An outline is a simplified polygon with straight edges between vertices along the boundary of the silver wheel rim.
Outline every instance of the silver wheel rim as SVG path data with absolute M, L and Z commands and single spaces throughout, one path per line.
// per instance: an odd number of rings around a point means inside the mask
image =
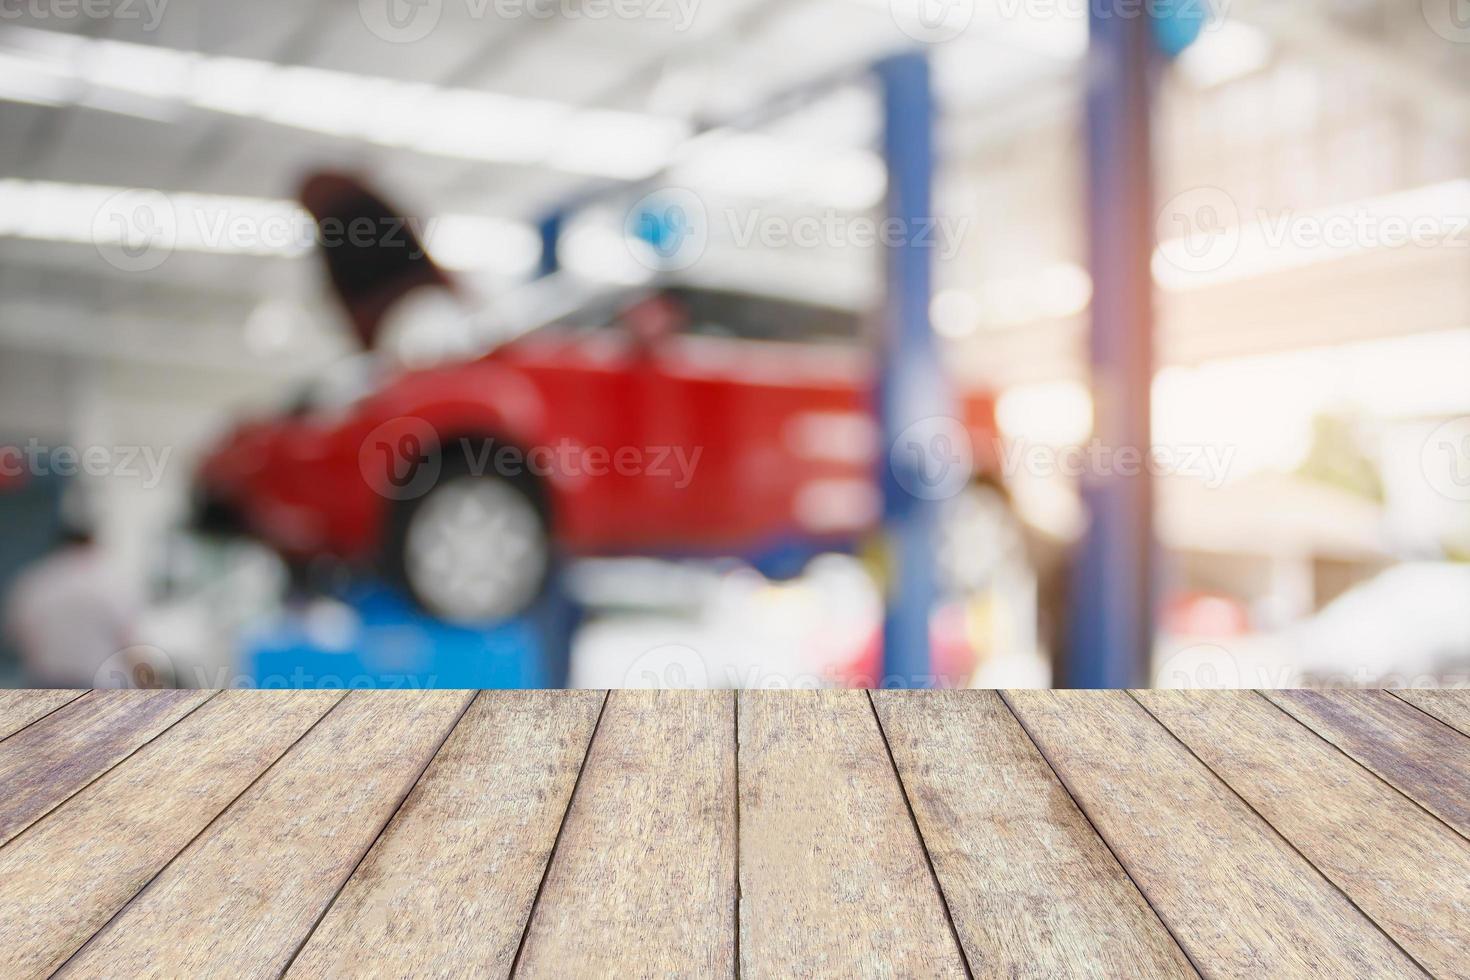
M 416 594 L 433 613 L 452 621 L 473 622 L 505 617 L 525 607 L 533 598 L 548 565 L 547 543 L 537 511 L 524 495 L 501 480 L 462 476 L 437 487 L 416 509 L 407 528 L 405 547 L 405 570 Z

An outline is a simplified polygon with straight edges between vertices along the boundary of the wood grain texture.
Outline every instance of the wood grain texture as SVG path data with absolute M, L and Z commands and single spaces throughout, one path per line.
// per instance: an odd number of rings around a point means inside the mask
M 264 692 L 224 691 L 0 849 L 0 975 L 7 977 L 45 976 L 73 953 L 286 749 L 342 697 L 340 692 Z
M 872 697 L 971 966 L 977 977 L 1197 976 L 1187 958 L 1077 807 L 997 693 L 964 691 L 918 693 L 875 690 Z
M 1393 692 L 1396 696 L 1454 728 L 1470 737 L 1470 691 L 1460 690 L 1438 690 L 1402 689 Z
M 212 691 L 100 691 L 75 700 L 0 742 L 0 845 L 10 840 L 20 831 L 214 695 Z
M 507 976 L 606 694 L 599 692 L 484 692 L 471 707 L 288 971 L 290 977 L 429 976 Z
M 49 713 L 87 693 L 83 690 L 0 690 L 0 741 L 6 738 Z
M 1147 691 L 1136 694 L 1143 704 L 1424 967 L 1437 976 L 1470 978 L 1470 843 L 1344 754 L 1254 692 Z
M 261 779 L 236 801 L 63 967 L 61 975 L 107 977 L 270 977 L 281 971 L 422 771 L 472 695 L 453 692 L 355 692 L 348 695 Z
M 733 694 L 719 691 L 614 691 L 608 699 L 526 933 L 517 971 L 529 977 L 729 977 L 734 975 L 736 831 Z
M 1361 690 L 1314 691 L 1287 690 L 1266 692 L 1266 696 L 1310 728 L 1459 831 L 1470 838 L 1470 738 L 1385 691 Z
M 744 977 L 841 976 L 964 977 L 965 966 L 866 693 L 860 691 L 742 692 L 739 703 L 741 968 Z
M 1038 692 L 1007 693 L 1007 702 L 1203 974 L 1216 977 L 1422 976 L 1422 971 L 1316 870 L 1212 774 L 1125 692 Z

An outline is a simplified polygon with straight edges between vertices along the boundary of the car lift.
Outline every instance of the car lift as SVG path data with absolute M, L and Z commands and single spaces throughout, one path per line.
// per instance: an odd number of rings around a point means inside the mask
M 938 596 L 937 547 L 937 504 L 902 489 L 917 484 L 912 474 L 896 472 L 896 466 L 920 466 L 905 455 L 887 452 L 907 429 L 924 419 L 954 414 L 929 319 L 932 288 L 932 247 L 907 234 L 901 243 L 887 248 L 885 258 L 885 299 L 879 343 L 876 400 L 880 436 L 876 480 L 882 494 L 883 538 L 889 564 L 883 633 L 883 686 L 905 688 L 934 686 L 930 654 L 930 617 Z M 745 116 L 700 127 L 750 127 L 789 112 L 838 87 L 869 77 L 878 84 L 882 106 L 882 154 L 887 175 L 886 217 L 904 228 L 924 227 L 932 218 L 935 110 L 930 64 L 925 53 L 898 54 L 862 67 L 823 78 L 786 93 Z M 559 271 L 559 240 L 569 215 L 607 193 L 628 194 L 629 186 L 592 191 L 550 210 L 539 223 L 542 246 L 539 275 L 549 275 Z M 660 174 L 641 183 L 651 190 L 659 185 Z
M 554 571 L 548 593 L 530 615 L 478 630 L 441 623 L 415 610 L 395 589 L 369 583 L 354 585 L 339 596 L 356 613 L 357 626 L 330 642 L 315 634 L 302 615 L 292 614 L 247 641 L 243 658 L 244 675 L 260 686 L 525 687 L 565 685 L 571 640 L 580 611 Z M 916 484 L 894 467 L 910 465 L 905 455 L 886 452 L 914 422 L 953 413 L 929 320 L 933 250 L 910 235 L 886 252 L 886 291 L 875 397 L 880 434 L 876 479 L 882 493 L 883 535 L 889 566 L 883 633 L 883 686 L 932 687 L 929 626 L 937 595 L 937 504 L 902 489 Z M 722 121 L 719 125 L 748 127 L 785 113 L 834 88 L 868 77 L 880 88 L 884 126 L 882 150 L 888 176 L 886 215 L 910 228 L 924 226 L 932 214 L 935 109 L 929 60 L 922 52 L 900 54 L 802 86 L 743 118 Z M 543 246 L 537 275 L 551 275 L 559 269 L 558 245 L 567 216 L 600 198 L 638 188 L 623 184 L 596 188 L 551 210 L 539 223 Z M 651 190 L 658 185 L 660 174 L 641 182 Z
M 1093 282 L 1091 352 L 1096 436 L 1111 445 L 1149 448 L 1153 324 L 1149 265 L 1152 249 L 1150 118 L 1156 54 L 1178 55 L 1204 27 L 1199 5 L 1163 0 L 1151 18 L 1121 18 L 1091 13 L 1087 105 L 1090 259 Z M 1075 687 L 1121 687 L 1147 683 L 1155 589 L 1152 483 L 1146 471 L 1135 477 L 1091 475 L 1082 489 L 1090 521 L 1072 576 L 1070 628 L 1057 683 Z M 364 589 L 352 600 L 362 615 L 362 647 L 410 669 L 410 680 L 437 686 L 553 686 L 565 683 L 571 633 L 579 612 L 552 575 L 553 588 L 535 614 L 484 630 L 465 630 L 430 621 L 384 590 Z M 913 422 L 951 412 L 929 322 L 933 261 L 928 249 L 911 242 L 889 249 L 875 405 L 885 451 Z M 906 492 L 886 450 L 877 461 L 889 571 L 883 634 L 885 687 L 930 687 L 929 617 L 937 596 L 936 505 Z M 882 146 L 888 177 L 887 216 L 907 223 L 928 217 L 933 203 L 935 102 L 928 58 L 911 51 L 804 86 L 748 117 L 723 123 L 745 127 L 800 105 L 822 92 L 866 76 L 881 88 L 884 128 Z M 247 659 L 253 675 L 265 679 L 322 667 L 344 677 L 385 677 L 384 667 L 343 651 L 322 651 L 286 630 L 256 643 Z M 603 196 L 635 190 L 635 186 L 600 187 L 550 210 L 540 222 L 542 250 L 537 274 L 550 275 L 559 269 L 558 246 L 567 216 Z M 381 636 L 419 636 L 418 646 L 437 653 L 430 660 L 414 659 Z M 642 183 L 657 187 L 658 174 Z

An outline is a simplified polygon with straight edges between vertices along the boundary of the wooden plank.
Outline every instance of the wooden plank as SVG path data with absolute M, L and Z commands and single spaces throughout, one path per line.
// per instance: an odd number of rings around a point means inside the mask
M 1237 691 L 1149 691 L 1136 694 L 1144 705 L 1425 968 L 1437 976 L 1470 977 L 1470 918 L 1470 843 L 1371 773 L 1254 692 Z
M 1035 692 L 1013 692 L 1005 695 L 1015 713 L 1129 873 L 1204 975 L 1249 977 L 1422 976 L 1420 969 L 1311 865 L 1212 774 L 1125 692 Z
M 263 976 L 281 971 L 418 777 L 472 695 L 456 692 L 355 692 L 347 696 L 260 780 L 240 797 L 62 968 L 61 975 L 106 977 Z
M 341 692 L 264 692 L 228 691 L 211 700 L 0 849 L 0 973 L 7 977 L 46 976 L 84 943 L 198 833 L 339 699 Z
M 68 704 L 0 742 L 0 845 L 10 840 L 30 824 L 213 696 L 214 691 L 117 691 L 93 692 Z
M 1316 732 L 1466 836 L 1470 838 L 1470 738 L 1383 690 L 1344 690 L 1328 692 L 1300 690 L 1266 691 L 1266 696 Z
M 1397 696 L 1462 733 L 1470 737 L 1470 692 L 1463 690 L 1435 690 L 1403 689 L 1391 692 Z
M 526 692 L 486 693 L 472 706 L 287 972 L 292 977 L 507 975 L 606 696 L 603 692 Z
M 742 692 L 739 704 L 740 829 L 740 947 L 742 975 L 749 978 L 805 976 L 965 976 L 965 965 L 866 694 L 860 691 Z
M 0 690 L 0 741 L 64 705 L 86 694 L 85 690 Z
M 873 691 L 874 703 L 968 958 L 976 975 L 1009 977 L 1196 976 L 1182 951 L 1087 821 L 1011 713 L 995 692 L 955 691 L 924 693 Z
M 531 918 L 516 972 L 533 977 L 625 976 L 636 977 L 729 977 L 734 975 L 736 831 L 733 694 L 719 691 L 615 691 L 609 697 Z

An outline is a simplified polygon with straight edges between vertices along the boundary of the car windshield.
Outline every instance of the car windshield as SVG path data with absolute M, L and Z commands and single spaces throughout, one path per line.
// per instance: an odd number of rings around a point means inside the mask
M 730 292 L 676 288 L 667 292 L 687 313 L 687 333 L 698 336 L 730 337 L 750 340 L 781 341 L 811 344 L 857 344 L 861 339 L 861 317 L 850 311 L 775 298 Z
M 673 302 L 683 323 L 682 332 L 688 335 L 811 344 L 857 344 L 862 340 L 862 317 L 851 311 L 776 298 L 724 291 L 676 287 L 664 290 L 662 295 Z M 624 313 L 648 297 L 624 296 L 604 297 L 547 323 L 543 328 L 569 334 L 586 334 L 624 327 Z

